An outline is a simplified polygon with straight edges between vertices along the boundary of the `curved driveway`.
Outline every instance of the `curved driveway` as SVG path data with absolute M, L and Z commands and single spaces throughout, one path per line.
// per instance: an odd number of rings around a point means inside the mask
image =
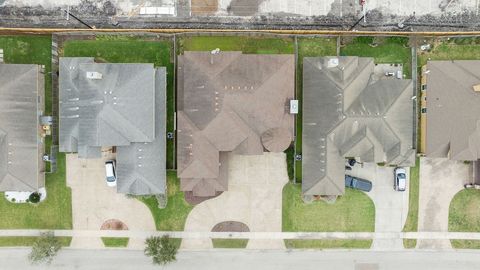
M 67 184 L 72 190 L 72 206 L 73 230 L 99 230 L 104 222 L 109 219 L 117 219 L 125 223 L 130 230 L 138 230 L 155 231 L 156 227 L 150 210 L 141 202 L 132 198 L 127 198 L 124 194 L 116 193 L 116 188 L 108 187 L 105 181 L 105 170 L 104 161 L 112 157 L 105 153 L 103 159 L 78 159 L 77 154 L 66 154 L 67 170 Z M 71 245 L 72 248 L 104 248 L 100 238 L 77 238 L 73 237 Z M 143 248 L 144 244 L 142 239 L 130 239 L 129 244 L 129 248 Z
M 456 193 L 463 189 L 463 185 L 469 180 L 469 166 L 460 161 L 454 161 L 443 158 L 436 158 L 434 159 L 421 157 L 420 162 L 420 175 L 419 210 L 418 231 L 444 232 L 448 232 L 448 220 L 450 203 Z M 436 249 L 450 249 L 451 245 L 449 240 L 418 240 L 417 248 Z
M 184 231 L 210 232 L 215 224 L 225 221 L 236 221 L 244 223 L 248 226 L 251 232 L 281 232 L 282 226 L 282 188 L 288 181 L 285 153 L 266 153 L 260 156 L 229 155 L 229 183 L 228 190 L 216 198 L 205 201 L 194 207 L 187 219 Z M 278 239 L 265 240 L 251 239 L 246 248 L 257 249 L 278 249 L 285 248 L 283 241 Z M 181 248 L 188 249 L 195 249 L 212 248 L 212 241 L 203 239 L 183 239 Z

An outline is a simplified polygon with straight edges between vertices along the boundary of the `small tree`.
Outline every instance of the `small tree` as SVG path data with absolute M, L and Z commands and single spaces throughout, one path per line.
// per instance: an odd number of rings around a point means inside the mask
M 154 264 L 160 264 L 164 265 L 168 263 L 172 262 L 176 260 L 176 255 L 178 248 L 173 242 L 171 238 L 167 235 L 163 235 L 162 237 L 154 236 L 150 237 L 146 239 L 146 247 L 144 251 L 145 255 L 153 258 L 152 259 Z
M 58 239 L 54 237 L 53 232 L 46 232 L 41 235 L 33 244 L 31 252 L 28 257 L 29 260 L 32 264 L 44 262 L 50 264 L 57 253 L 61 248 L 61 244 Z
M 31 203 L 35 203 L 35 204 L 40 202 L 41 197 L 40 193 L 36 192 L 32 192 L 34 193 L 31 193 L 28 199 L 29 202 Z

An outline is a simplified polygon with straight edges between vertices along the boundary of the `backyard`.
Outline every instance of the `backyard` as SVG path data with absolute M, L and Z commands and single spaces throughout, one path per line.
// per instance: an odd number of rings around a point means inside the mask
M 480 232 L 480 190 L 472 189 L 466 189 L 457 193 L 450 203 L 449 212 L 449 225 L 448 230 L 452 232 Z M 480 249 L 480 240 L 451 240 L 452 247 L 457 248 L 469 248 Z
M 157 67 L 167 67 L 167 132 L 173 132 L 174 128 L 174 82 L 173 45 L 172 41 L 168 39 L 155 40 L 146 36 L 96 36 L 96 40 L 74 40 L 66 41 L 62 49 L 62 56 L 75 57 L 95 57 L 95 61 L 99 62 L 122 63 L 152 63 Z M 173 169 L 175 156 L 174 151 L 174 140 L 167 140 L 167 168 Z
M 373 201 L 363 192 L 347 188 L 344 195 L 338 198 L 335 203 L 331 204 L 323 201 L 315 201 L 311 203 L 303 203 L 301 193 L 301 186 L 289 183 L 283 188 L 282 231 L 286 232 L 373 232 L 375 228 L 375 209 Z M 286 240 L 286 246 L 294 248 L 369 248 L 372 240 Z
M 428 60 L 480 60 L 480 39 L 476 38 L 452 38 L 450 39 L 440 38 L 432 41 L 433 47 L 431 51 L 427 52 L 420 52 L 418 57 L 419 67 L 426 64 Z
M 348 38 L 344 38 L 343 43 L 340 49 L 340 56 L 347 56 L 373 57 L 375 63 L 399 63 L 403 64 L 403 71 L 407 78 L 411 78 L 411 49 L 408 44 L 409 40 L 405 37 L 350 37 Z
M 188 36 L 179 38 L 178 45 L 178 53 L 182 55 L 184 51 L 210 51 L 218 48 L 222 51 L 241 51 L 247 54 L 294 54 L 294 44 L 292 38 L 277 38 L 265 36 L 238 36 Z

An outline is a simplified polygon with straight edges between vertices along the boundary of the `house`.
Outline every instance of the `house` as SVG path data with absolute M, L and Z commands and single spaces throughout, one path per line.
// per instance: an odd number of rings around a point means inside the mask
M 453 160 L 464 161 L 475 161 L 480 159 L 480 61 L 476 60 L 455 60 L 451 61 L 428 61 L 424 75 L 426 82 L 425 92 L 426 96 L 426 147 L 425 152 L 426 156 L 433 158 L 447 157 Z
M 40 121 L 44 108 L 44 73 L 41 66 L 30 64 L 0 64 L 0 191 L 9 191 L 32 192 L 37 191 L 45 185 L 45 165 L 42 157 L 44 153 L 44 143 Z
M 59 94 L 60 110 L 59 114 L 60 122 L 59 148 L 61 152 L 78 153 L 78 158 L 101 158 L 102 147 L 116 147 L 117 175 L 117 192 L 137 195 L 160 194 L 165 194 L 166 185 L 165 162 L 166 143 L 165 138 L 166 113 L 165 108 L 166 96 L 166 69 L 162 67 L 156 68 L 151 64 L 129 64 L 95 63 L 93 58 L 73 58 L 61 57 L 60 62 Z
M 302 190 L 304 195 L 323 195 L 336 196 L 344 194 L 345 158 L 355 158 L 359 161 L 364 162 L 384 163 L 388 165 L 411 166 L 415 165 L 414 119 L 413 86 L 411 80 L 390 78 L 384 78 L 384 74 L 374 74 L 375 65 L 372 58 L 356 57 L 310 57 L 304 58 L 303 71 L 303 122 L 302 145 Z
M 238 52 L 214 52 L 186 52 L 178 57 L 177 88 L 177 159 L 178 175 L 181 181 L 181 191 L 191 192 L 198 197 L 210 197 L 228 189 L 228 154 L 253 155 L 262 155 L 264 151 L 281 152 L 289 147 L 293 139 L 294 116 L 289 113 L 289 102 L 294 98 L 294 55 L 251 55 Z

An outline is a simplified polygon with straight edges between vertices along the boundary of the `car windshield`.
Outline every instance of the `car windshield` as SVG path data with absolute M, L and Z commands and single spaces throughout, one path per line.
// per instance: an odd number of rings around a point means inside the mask
M 399 173 L 398 176 L 399 179 L 404 179 L 405 178 L 405 174 L 403 173 Z

